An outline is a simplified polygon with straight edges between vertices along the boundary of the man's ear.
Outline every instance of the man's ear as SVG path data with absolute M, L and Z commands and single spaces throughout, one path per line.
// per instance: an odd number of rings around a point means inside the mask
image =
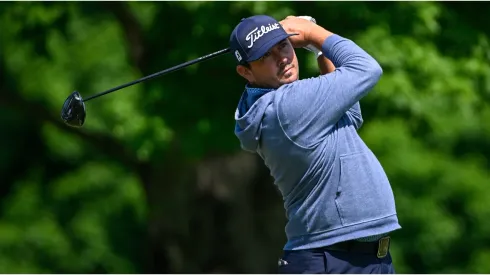
M 253 83 L 255 79 L 250 69 L 242 65 L 237 65 L 236 69 L 237 73 L 248 81 L 248 82 Z

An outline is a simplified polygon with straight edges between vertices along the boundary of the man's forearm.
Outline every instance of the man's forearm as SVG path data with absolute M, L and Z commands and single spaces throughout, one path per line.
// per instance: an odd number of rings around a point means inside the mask
M 318 56 L 317 60 L 318 66 L 320 70 L 321 75 L 322 75 L 333 72 L 335 69 L 335 67 L 333 63 L 327 58 L 322 54 L 323 55 Z
M 312 45 L 317 49 L 322 49 L 322 46 L 326 39 L 334 34 L 320 26 L 315 24 L 311 28 L 309 32 L 308 39 L 311 45 Z M 335 69 L 335 67 L 331 61 L 322 54 L 317 57 L 317 63 L 320 70 L 321 75 L 333 72 Z
M 310 30 L 308 37 L 309 42 L 318 49 L 322 49 L 322 46 L 326 39 L 332 35 L 333 35 L 333 33 L 316 24 L 313 24 Z

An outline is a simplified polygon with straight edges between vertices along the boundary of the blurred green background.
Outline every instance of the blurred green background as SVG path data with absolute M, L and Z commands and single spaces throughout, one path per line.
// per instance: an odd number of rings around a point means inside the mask
M 402 229 L 393 235 L 392 253 L 398 273 L 490 273 L 490 25 L 487 18 L 490 8 L 489 2 L 1 2 L 0 9 L 0 273 L 274 273 L 285 239 L 284 232 L 285 218 L 281 199 L 266 168 L 257 156 L 242 152 L 234 133 L 234 112 L 245 83 L 235 72 L 232 56 L 223 56 L 117 92 L 87 103 L 87 118 L 83 129 L 74 129 L 64 125 L 59 116 L 63 101 L 75 89 L 85 97 L 227 47 L 229 34 L 241 18 L 256 14 L 269 14 L 279 20 L 289 15 L 312 15 L 324 28 L 353 40 L 376 58 L 385 71 L 378 85 L 361 103 L 365 122 L 360 134 L 381 161 L 392 183 Z M 302 78 L 319 75 L 314 56 L 302 49 L 297 49 Z

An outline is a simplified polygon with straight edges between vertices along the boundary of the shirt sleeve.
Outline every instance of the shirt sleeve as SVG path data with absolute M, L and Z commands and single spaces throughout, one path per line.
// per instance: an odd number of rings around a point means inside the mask
M 382 74 L 382 69 L 377 61 L 352 41 L 335 34 L 325 40 L 322 46 L 322 52 L 332 61 L 336 68 L 334 72 L 316 77 L 296 81 L 286 86 L 278 100 L 278 118 L 285 133 L 294 142 L 301 146 L 308 147 L 313 146 L 322 140 L 332 129 L 343 116 L 347 115 L 356 129 L 362 124 L 359 102 L 378 82 Z
M 358 100 L 346 113 L 346 114 L 349 120 L 354 126 L 357 131 L 363 124 L 363 119 L 360 106 L 360 102 Z

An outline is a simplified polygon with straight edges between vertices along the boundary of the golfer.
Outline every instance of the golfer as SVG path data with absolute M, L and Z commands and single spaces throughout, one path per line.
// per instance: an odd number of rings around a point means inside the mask
M 290 16 L 280 22 L 266 15 L 258 15 L 241 20 L 230 36 L 230 46 L 237 63 L 236 70 L 247 82 L 235 113 L 235 132 L 244 150 L 257 153 L 268 167 L 283 198 L 288 221 L 285 228 L 287 239 L 282 257 L 278 262 L 279 273 L 395 273 L 390 253 L 390 232 L 401 228 L 398 221 L 393 193 L 388 179 L 379 161 L 357 133 L 363 122 L 359 102 L 376 85 L 382 74 L 382 69 L 377 61 L 352 41 L 333 33 L 306 19 Z M 317 52 L 317 59 L 321 73 L 318 77 L 299 80 L 299 68 L 295 48 L 308 48 Z

